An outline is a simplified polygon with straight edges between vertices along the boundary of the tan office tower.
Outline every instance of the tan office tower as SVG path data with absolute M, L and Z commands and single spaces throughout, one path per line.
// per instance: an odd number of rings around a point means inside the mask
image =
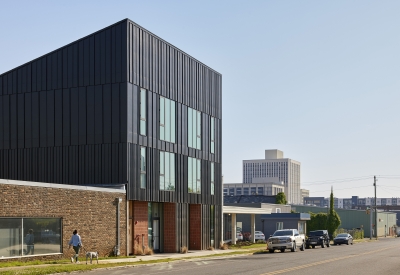
M 288 203 L 293 204 L 301 204 L 300 177 L 300 169 L 301 163 L 291 159 L 283 157 L 283 152 L 279 150 L 274 149 L 272 150 L 265 150 L 265 159 L 247 160 L 243 160 L 243 183 L 266 183 L 276 181 L 279 183 L 283 182 Z

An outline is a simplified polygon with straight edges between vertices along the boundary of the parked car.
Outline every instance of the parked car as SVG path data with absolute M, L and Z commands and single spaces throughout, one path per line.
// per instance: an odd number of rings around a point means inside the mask
M 306 247 L 307 249 L 311 247 L 310 246 L 314 249 L 316 245 L 321 246 L 321 248 L 324 248 L 325 246 L 329 247 L 330 245 L 330 243 L 329 234 L 327 230 L 317 230 L 313 231 L 310 231 L 307 238 L 306 243 Z
M 334 245 L 340 244 L 338 245 L 345 244 L 349 245 L 349 244 L 353 245 L 353 239 L 351 235 L 347 233 L 340 233 L 342 234 L 338 234 L 334 239 Z
M 291 249 L 292 252 L 296 252 L 298 246 L 302 252 L 305 248 L 304 240 L 305 238 L 304 234 L 299 234 L 298 230 L 296 229 L 284 229 L 282 230 L 277 230 L 274 234 L 269 237 L 267 244 L 267 249 L 268 249 L 270 253 L 274 253 L 275 250 L 280 250 L 282 253 L 285 252 L 285 249 Z
M 256 242 L 258 240 L 265 240 L 265 236 L 263 232 L 259 231 L 255 231 L 255 238 Z

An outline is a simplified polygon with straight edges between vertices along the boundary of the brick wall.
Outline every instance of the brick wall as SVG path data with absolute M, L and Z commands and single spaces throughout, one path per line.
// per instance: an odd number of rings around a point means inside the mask
M 176 246 L 176 204 L 174 203 L 164 203 L 164 252 L 169 253 L 174 253 L 178 252 Z
M 189 249 L 192 250 L 201 250 L 201 233 L 202 235 L 201 228 L 201 205 L 199 204 L 190 204 L 189 207 Z
M 117 193 L 67 188 L 62 185 L 51 185 L 54 187 L 44 187 L 28 185 L 22 185 L 4 184 L 0 183 L 0 217 L 27 217 L 62 218 L 62 255 L 54 255 L 41 257 L 46 259 L 53 258 L 61 258 L 70 257 L 72 253 L 72 248 L 68 250 L 68 243 L 74 229 L 77 229 L 81 237 L 85 249 L 92 251 L 98 251 L 101 257 L 112 255 L 114 247 L 117 242 L 117 209 L 116 198 L 122 198 L 120 205 L 120 232 L 121 244 L 120 249 L 121 255 L 126 255 L 126 206 L 125 193 L 117 192 Z M 22 260 L 32 260 L 32 258 L 27 256 L 22 258 Z M 81 252 L 81 257 L 83 257 L 83 252 Z
M 133 229 L 133 233 L 132 237 L 133 241 L 133 253 L 138 255 L 137 246 L 142 247 L 143 243 L 142 242 L 142 234 L 144 234 L 144 246 L 148 247 L 148 202 L 140 201 L 131 201 L 130 204 L 131 205 L 130 210 L 132 214 Z

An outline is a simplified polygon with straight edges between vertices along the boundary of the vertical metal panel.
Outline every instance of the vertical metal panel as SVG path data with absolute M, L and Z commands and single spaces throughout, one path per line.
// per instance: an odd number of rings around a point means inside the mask
M 127 87 L 127 83 L 124 83 L 120 84 L 120 102 L 119 106 L 120 118 L 120 142 L 127 142 L 127 96 L 127 92 L 128 88 Z
M 0 96 L 3 95 L 3 78 L 4 77 L 0 76 Z
M 127 46 L 128 38 L 127 34 L 128 30 L 128 26 L 126 21 L 123 22 L 118 25 L 121 27 L 121 77 L 119 81 L 122 82 L 127 82 L 128 80 L 128 48 Z
M 17 147 L 17 129 L 18 131 L 17 124 L 17 96 L 16 94 L 12 94 L 11 96 L 10 94 L 10 149 L 16 149 Z
M 63 89 L 63 119 L 62 117 L 63 124 L 62 122 L 63 128 L 63 146 L 69 146 L 70 144 L 71 125 L 70 120 L 70 94 L 70 90 L 68 89 Z M 64 182 L 68 182 L 68 178 L 66 175 L 68 174 L 64 174 Z M 67 161 L 67 158 L 63 160 Z M 66 152 L 68 151 L 64 151 L 64 153 Z
M 85 41 L 88 39 L 84 39 L 84 40 L 79 41 L 78 46 L 78 57 L 77 55 L 78 61 L 78 69 L 77 67 L 78 73 L 78 86 L 81 87 L 85 85 L 85 58 L 84 53 Z
M 86 87 L 80 87 L 79 90 L 79 101 L 78 105 L 79 111 L 79 145 L 83 145 L 87 144 L 86 135 L 87 123 L 86 125 L 87 120 L 87 116 L 86 114 L 87 110 L 86 99 Z
M 55 91 L 54 110 L 54 121 L 55 129 L 54 133 L 55 141 L 55 146 L 62 146 L 63 144 L 63 117 L 62 119 L 63 113 L 63 93 L 61 89 L 59 89 Z M 32 125 L 34 125 L 33 122 Z
M 89 38 L 89 78 L 89 85 L 94 85 L 95 83 L 95 77 L 96 73 L 95 64 L 95 39 L 94 35 L 91 35 Z
M 104 121 L 103 128 L 103 143 L 111 143 L 112 141 L 112 105 L 111 88 L 111 84 L 107 84 L 103 86 L 103 123 Z
M 120 101 L 119 84 L 113 84 L 112 86 L 112 90 L 111 94 L 112 98 L 112 143 L 118 143 L 120 140 L 119 135 L 120 137 L 120 116 L 119 107 Z
M 87 89 L 87 144 L 94 144 L 95 140 L 95 91 L 94 86 L 88 86 Z
M 105 69 L 105 78 L 103 83 L 111 83 L 111 73 L 112 69 L 111 64 L 111 29 L 109 28 L 105 30 L 105 65 L 104 63 Z
M 51 91 L 47 91 L 47 140 L 47 146 L 52 147 L 54 146 L 55 138 L 54 134 L 55 132 L 55 124 L 54 126 L 55 118 L 55 111 L 54 107 L 55 101 L 54 94 L 54 90 L 49 90 Z
M 3 96 L 0 95 L 0 154 L 1 152 L 1 150 L 4 149 L 4 125 L 3 118 L 4 120 L 3 111 Z M 1 158 L 1 154 L 0 155 L 0 179 L 1 177 L 1 172 L 3 165 L 2 167 Z M 1 87 L 1 82 L 0 85 Z
M 83 54 L 82 58 L 80 55 L 80 57 L 83 61 L 83 86 L 89 86 L 90 84 L 90 74 L 91 70 L 90 65 L 90 53 L 91 55 L 90 48 L 90 38 L 85 38 L 83 41 Z
M 39 147 L 40 144 L 39 143 L 40 139 L 39 134 L 40 123 L 39 118 L 40 118 L 39 111 L 39 93 L 37 92 L 33 92 L 32 95 L 32 146 L 35 147 Z
M 102 85 L 95 86 L 95 99 L 94 103 L 95 125 L 95 144 L 101 144 L 103 141 L 103 102 L 102 87 Z
M 43 91 L 39 92 L 39 129 L 40 147 L 46 147 L 47 145 L 46 139 L 47 137 L 47 98 L 46 91 Z
M 127 142 L 133 142 L 133 98 L 133 88 L 131 84 L 128 84 L 127 87 L 127 98 L 126 102 L 127 106 Z
M 122 41 L 122 24 L 119 24 L 115 26 L 116 35 L 115 40 L 115 66 L 115 78 L 116 76 L 115 82 L 121 82 L 122 80 L 122 71 L 121 71 L 123 62 L 122 59 L 122 50 L 123 52 L 122 46 L 123 48 Z M 125 46 L 123 50 L 126 50 Z
M 70 123 L 71 125 L 71 145 L 78 145 L 79 143 L 79 92 L 78 88 L 71 88 L 70 91 L 70 95 L 71 95 L 70 99 L 70 103 L 71 113 L 70 111 L 71 119 Z
M 25 120 L 25 113 L 24 115 L 25 109 L 25 101 L 24 94 L 17 94 L 17 106 L 18 106 L 16 111 L 17 113 L 17 120 L 18 128 L 17 132 L 18 144 L 18 148 L 24 148 L 25 144 L 25 124 L 24 126 Z

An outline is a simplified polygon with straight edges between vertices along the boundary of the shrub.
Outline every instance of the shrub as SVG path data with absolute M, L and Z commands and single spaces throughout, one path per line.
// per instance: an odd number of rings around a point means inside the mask
M 220 247 L 218 247 L 222 250 L 226 250 L 229 249 L 229 245 L 228 244 L 221 241 L 220 243 Z
M 144 251 L 144 255 L 153 255 L 154 254 L 153 249 L 150 248 L 146 246 Z
M 183 246 L 182 248 L 181 246 L 180 253 L 185 254 L 188 252 L 188 248 L 185 246 Z
M 135 243 L 134 248 L 134 254 L 137 255 L 143 255 L 143 251 L 144 253 L 142 246 L 137 243 Z
M 206 249 L 208 250 L 212 250 L 210 251 L 214 250 L 214 247 L 210 246 Z
M 266 241 L 264 240 L 257 240 L 256 243 L 259 244 L 266 244 Z

